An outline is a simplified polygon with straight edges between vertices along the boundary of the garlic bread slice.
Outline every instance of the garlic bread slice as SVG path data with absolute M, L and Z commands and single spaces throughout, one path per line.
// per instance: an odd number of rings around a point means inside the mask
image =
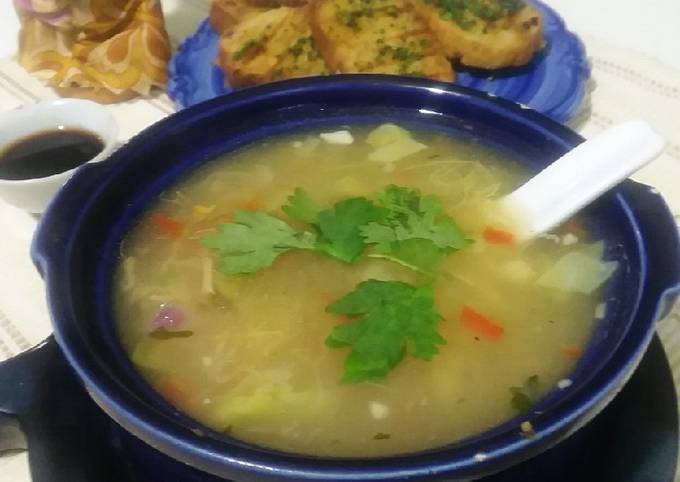
M 423 20 L 417 16 L 413 7 L 407 0 L 316 0 L 312 2 L 311 26 L 313 35 L 322 54 L 332 71 L 342 73 L 382 73 L 421 76 L 437 80 L 453 81 L 454 73 L 450 63 L 443 54 L 442 46 Z
M 225 72 L 231 86 L 236 88 L 255 85 L 276 80 L 296 77 L 327 74 L 329 71 L 314 42 L 309 25 L 309 7 L 282 7 L 265 10 L 239 23 L 230 34 L 221 36 L 219 63 Z
M 437 36 L 444 49 L 446 56 L 457 61 L 466 66 L 488 69 L 522 66 L 530 62 L 536 52 L 544 46 L 543 29 L 543 16 L 538 9 L 522 0 L 410 0 L 418 14 Z

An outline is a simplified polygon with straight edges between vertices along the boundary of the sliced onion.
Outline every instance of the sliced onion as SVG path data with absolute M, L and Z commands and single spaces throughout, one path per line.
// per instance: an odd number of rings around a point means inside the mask
M 152 322 L 152 329 L 155 330 L 163 328 L 166 329 L 171 329 L 180 327 L 186 319 L 185 313 L 178 307 L 170 303 L 164 303 L 161 307 L 157 315 Z

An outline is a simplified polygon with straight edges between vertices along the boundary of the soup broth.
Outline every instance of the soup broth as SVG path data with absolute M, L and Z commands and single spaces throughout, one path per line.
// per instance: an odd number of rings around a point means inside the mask
M 213 161 L 161 195 L 124 241 L 115 280 L 115 318 L 122 343 L 143 377 L 172 404 L 207 426 L 244 441 L 289 452 L 328 456 L 375 456 L 407 452 L 441 446 L 478 433 L 531 408 L 532 404 L 552 389 L 569 389 L 567 378 L 603 309 L 599 287 L 617 266 L 602 260 L 603 245 L 591 239 L 576 221 L 527 245 L 515 243 L 507 227 L 490 223 L 494 200 L 518 186 L 528 176 L 519 165 L 478 144 L 435 133 L 405 132 L 390 125 L 377 131 L 362 126 L 341 133 L 305 133 L 270 139 Z M 434 195 L 470 242 L 460 249 L 446 251 L 432 272 L 403 265 L 368 249 L 351 264 L 309 249 L 291 249 L 251 274 L 225 274 L 219 254 L 204 241 L 222 225 L 240 221 L 237 212 L 266 213 L 313 237 L 317 228 L 292 217 L 281 208 L 298 187 L 317 205 L 327 208 L 340 201 L 360 197 L 372 200 L 389 185 L 417 188 L 423 197 Z M 410 341 L 386 375 L 347 379 L 350 347 L 326 342 L 336 326 L 362 320 L 358 313 L 338 314 L 327 308 L 370 279 L 430 289 L 439 318 L 432 324 L 445 343 L 438 342 L 430 360 L 415 356 L 417 345 Z

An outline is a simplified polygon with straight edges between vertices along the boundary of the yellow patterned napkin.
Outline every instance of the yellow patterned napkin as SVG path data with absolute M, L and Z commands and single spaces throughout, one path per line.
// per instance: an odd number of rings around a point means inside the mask
M 167 80 L 167 64 L 170 57 L 170 46 L 159 0 L 14 0 L 15 6 L 21 22 L 18 61 L 24 68 L 46 80 L 62 95 L 84 97 L 103 102 L 114 102 L 141 95 L 148 95 L 153 87 L 164 88 Z

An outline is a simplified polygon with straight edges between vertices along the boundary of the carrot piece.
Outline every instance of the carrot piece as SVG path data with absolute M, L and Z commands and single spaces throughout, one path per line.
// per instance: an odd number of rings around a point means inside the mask
M 510 232 L 504 230 L 487 227 L 483 232 L 483 237 L 487 243 L 494 244 L 511 245 L 515 243 L 515 236 Z
M 249 211 L 256 211 L 259 209 L 261 209 L 262 205 L 261 201 L 260 201 L 256 199 L 251 199 L 244 202 L 240 205 L 240 208 Z
M 179 222 L 170 217 L 160 213 L 154 213 L 151 218 L 151 222 L 154 228 L 159 232 L 173 236 L 177 236 L 181 235 L 183 229 L 183 225 Z
M 467 306 L 463 306 L 459 317 L 464 324 L 464 326 L 485 338 L 493 340 L 499 339 L 504 333 L 504 328 L 501 326 L 491 321 L 490 319 Z
M 579 348 L 574 346 L 569 346 L 567 347 L 563 347 L 562 350 L 564 354 L 568 357 L 573 359 L 577 359 L 581 357 L 583 351 Z
M 164 377 L 159 383 L 157 387 L 158 392 L 165 398 L 174 405 L 180 406 L 186 404 L 188 394 L 186 388 L 176 381 Z

